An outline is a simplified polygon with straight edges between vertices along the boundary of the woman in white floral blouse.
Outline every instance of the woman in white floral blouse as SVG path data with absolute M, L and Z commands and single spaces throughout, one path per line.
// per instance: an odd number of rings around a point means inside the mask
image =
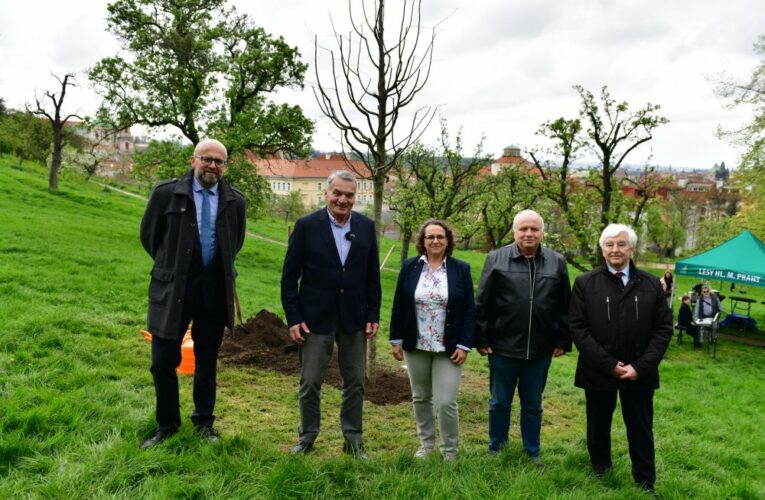
M 402 265 L 395 293 L 390 325 L 390 341 L 394 358 L 406 361 L 411 385 L 415 418 L 420 447 L 414 456 L 421 458 L 432 452 L 435 446 L 435 421 L 438 420 L 440 434 L 439 449 L 445 461 L 455 461 L 458 455 L 459 427 L 457 396 L 463 365 L 472 347 L 474 334 L 474 296 L 469 264 L 451 257 L 455 244 L 454 232 L 445 221 L 428 220 L 421 226 L 416 239 L 416 247 L 420 256 L 406 260 Z

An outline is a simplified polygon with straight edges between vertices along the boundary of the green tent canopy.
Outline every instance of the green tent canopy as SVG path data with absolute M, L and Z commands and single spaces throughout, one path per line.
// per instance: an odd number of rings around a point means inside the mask
M 675 274 L 680 275 L 696 276 L 704 280 L 719 280 L 765 287 L 765 245 L 749 231 L 747 230 L 732 239 L 705 252 L 676 262 L 675 267 Z

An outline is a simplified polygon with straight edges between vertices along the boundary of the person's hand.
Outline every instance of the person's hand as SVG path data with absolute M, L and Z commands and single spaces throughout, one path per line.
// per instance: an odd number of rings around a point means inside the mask
M 612 369 L 612 375 L 616 378 L 621 378 L 621 377 L 624 373 L 624 368 L 625 364 L 620 361 L 618 361 L 616 366 Z
M 485 356 L 489 354 L 493 354 L 493 349 L 492 351 L 491 347 L 480 347 L 482 348 L 478 348 L 478 351 L 481 356 Z
M 629 380 L 636 381 L 639 377 L 637 371 L 633 368 L 631 364 L 629 365 L 622 365 L 623 371 L 619 378 L 623 380 Z
M 301 322 L 301 323 L 293 325 L 289 327 L 289 333 L 291 338 L 295 343 L 299 344 L 303 344 L 305 339 L 303 334 L 309 334 L 310 332 L 305 322 Z
M 365 332 L 367 339 L 371 339 L 375 337 L 377 334 L 379 327 L 379 323 L 373 323 L 367 322 L 365 328 Z
M 553 355 L 554 357 L 558 357 L 563 355 L 567 352 L 565 350 L 559 347 L 555 347 L 553 351 Z
M 454 352 L 450 357 L 450 359 L 454 364 L 459 366 L 463 364 L 467 358 L 468 352 L 463 350 L 460 348 L 456 348 Z
M 392 354 L 394 358 L 398 361 L 402 361 L 404 356 L 403 355 L 403 350 L 401 345 L 399 344 L 394 344 L 390 347 L 392 347 Z

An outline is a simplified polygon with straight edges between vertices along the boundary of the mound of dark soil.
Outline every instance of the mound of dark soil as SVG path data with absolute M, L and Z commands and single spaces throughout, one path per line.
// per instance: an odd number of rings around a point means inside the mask
M 234 338 L 227 334 L 221 346 L 219 357 L 224 363 L 238 365 L 251 365 L 263 370 L 275 371 L 280 373 L 299 376 L 300 368 L 297 345 L 290 339 L 287 325 L 275 314 L 264 309 L 255 316 L 250 318 L 242 325 L 236 326 Z M 365 399 L 377 405 L 396 404 L 411 400 L 409 381 L 404 371 L 395 372 L 385 367 L 379 366 L 374 380 L 366 383 Z M 324 381 L 337 388 L 342 388 L 342 379 L 339 371 L 335 349 Z

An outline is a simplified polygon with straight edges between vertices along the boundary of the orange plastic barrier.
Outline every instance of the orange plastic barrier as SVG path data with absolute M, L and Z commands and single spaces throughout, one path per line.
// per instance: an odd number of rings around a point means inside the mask
M 189 326 L 183 338 L 181 346 L 181 361 L 177 369 L 177 373 L 188 375 L 193 375 L 194 373 L 195 364 L 194 349 L 193 350 L 194 343 L 191 334 L 191 326 Z M 146 341 L 150 343 L 152 340 L 152 334 L 145 330 L 141 330 L 141 333 L 144 337 Z

